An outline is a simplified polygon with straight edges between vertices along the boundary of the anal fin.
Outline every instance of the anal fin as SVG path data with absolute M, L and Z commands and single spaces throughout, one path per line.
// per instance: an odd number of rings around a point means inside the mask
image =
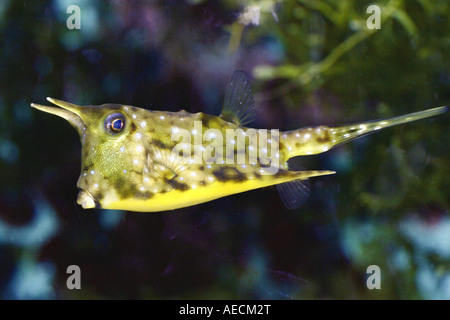
M 326 175 L 334 174 L 336 172 L 332 171 L 323 170 L 321 171 L 296 171 L 291 173 L 295 175 L 296 179 L 276 185 L 281 198 L 285 206 L 289 209 L 296 209 L 302 206 L 306 201 L 309 195 L 309 188 L 310 184 L 308 178 L 321 176 Z
M 294 180 L 289 182 L 288 182 L 277 185 L 277 189 L 284 204 L 290 210 L 299 208 L 305 203 L 308 197 L 310 192 L 309 185 L 309 180 Z

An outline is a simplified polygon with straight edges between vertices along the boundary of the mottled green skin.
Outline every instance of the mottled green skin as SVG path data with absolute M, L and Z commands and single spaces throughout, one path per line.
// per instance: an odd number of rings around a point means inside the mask
M 437 108 L 389 119 L 338 127 L 324 127 L 306 128 L 278 134 L 278 131 L 270 132 L 239 126 L 222 118 L 201 113 L 192 114 L 182 111 L 174 113 L 147 110 L 130 106 L 107 104 L 99 106 L 79 106 L 49 98 L 51 102 L 63 109 L 32 104 L 36 108 L 65 118 L 76 128 L 80 135 L 82 147 L 82 159 L 81 174 L 77 184 L 80 189 L 78 201 L 84 208 L 98 207 L 142 211 L 157 211 L 171 209 L 200 203 L 232 194 L 267 186 L 334 173 L 330 171 L 308 171 L 294 172 L 287 169 L 287 160 L 295 156 L 322 153 L 341 143 L 383 128 L 431 116 L 444 112 L 446 108 Z M 110 115 L 119 113 L 125 117 L 125 125 L 120 133 L 112 134 L 106 129 L 105 122 Z M 182 142 L 188 147 L 189 153 L 172 152 Z M 256 161 L 250 161 L 248 154 L 257 148 Z M 203 152 L 211 146 L 216 146 L 214 154 Z M 198 162 L 192 162 L 198 150 L 201 156 Z M 233 136 L 228 136 L 228 129 L 233 129 Z M 284 192 L 289 196 L 295 196 L 295 192 Z M 223 156 L 221 161 L 212 156 Z M 180 132 L 187 133 L 182 139 Z
M 202 121 L 202 135 L 209 129 L 218 129 L 226 138 L 226 129 L 237 129 L 241 128 L 244 133 L 247 129 L 223 120 L 219 117 L 209 115 L 202 113 L 191 114 L 183 111 L 177 113 L 153 111 L 128 106 L 112 105 L 103 105 L 98 107 L 89 107 L 83 108 L 83 118 L 89 119 L 85 131 L 81 134 L 82 146 L 82 170 L 78 185 L 81 189 L 88 190 L 95 199 L 100 202 L 110 190 L 114 189 L 121 200 L 132 197 L 146 199 L 151 198 L 154 194 L 168 192 L 174 189 L 181 190 L 187 190 L 196 187 L 204 187 L 215 181 L 232 181 L 236 183 L 242 182 L 250 178 L 263 179 L 259 171 L 262 167 L 260 161 L 256 165 L 243 167 L 238 165 L 216 164 L 190 164 L 179 159 L 169 160 L 172 150 L 178 142 L 171 139 L 173 128 L 183 129 L 193 132 L 194 128 L 194 121 Z M 123 132 L 118 136 L 111 136 L 105 133 L 104 122 L 107 116 L 116 112 L 121 112 L 127 117 L 126 126 Z M 194 151 L 195 136 L 201 134 L 195 131 L 191 139 L 192 151 Z M 239 152 L 245 152 L 235 147 L 234 152 L 235 157 Z M 281 153 L 281 163 L 285 163 L 285 156 Z M 249 139 L 246 139 L 245 147 L 249 147 Z M 284 173 L 280 170 L 278 176 Z M 91 188 L 97 184 L 98 188 Z

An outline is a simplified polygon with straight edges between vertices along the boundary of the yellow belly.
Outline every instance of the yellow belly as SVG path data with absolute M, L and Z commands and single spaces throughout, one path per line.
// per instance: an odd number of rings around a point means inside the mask
M 291 180 L 292 178 L 286 177 L 285 181 L 281 181 L 277 179 L 272 179 L 265 181 L 255 179 L 239 183 L 231 182 L 215 182 L 205 187 L 198 187 L 195 189 L 191 189 L 184 191 L 175 190 L 168 192 L 158 194 L 147 200 L 143 200 L 134 198 L 130 198 L 109 203 L 102 204 L 102 208 L 107 209 L 125 210 L 147 212 L 153 212 L 177 209 L 202 203 L 226 196 L 251 190 Z

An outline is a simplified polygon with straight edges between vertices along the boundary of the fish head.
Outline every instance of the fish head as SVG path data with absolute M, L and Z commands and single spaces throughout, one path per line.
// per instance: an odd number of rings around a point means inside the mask
M 144 131 L 142 115 L 146 110 L 133 107 L 113 104 L 108 104 L 97 106 L 80 106 L 67 102 L 50 98 L 46 99 L 56 105 L 51 107 L 36 104 L 32 104 L 33 107 L 42 111 L 56 115 L 67 120 L 79 133 L 82 147 L 81 158 L 81 173 L 77 185 L 80 190 L 77 202 L 85 208 L 95 208 L 106 207 L 108 203 L 116 201 L 126 192 L 132 193 L 142 180 L 145 171 L 147 158 L 145 144 L 145 139 L 148 129 Z

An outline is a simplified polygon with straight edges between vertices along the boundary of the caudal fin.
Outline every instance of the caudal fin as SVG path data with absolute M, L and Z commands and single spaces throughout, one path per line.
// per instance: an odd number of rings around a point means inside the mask
M 330 131 L 333 132 L 334 139 L 334 146 L 348 141 L 374 132 L 379 130 L 393 126 L 418 120 L 434 116 L 443 113 L 447 111 L 447 107 L 445 106 L 443 107 L 439 107 L 417 112 L 395 117 L 381 120 L 378 120 L 344 126 L 330 127 Z
M 449 107 L 444 106 L 391 118 L 366 122 L 340 126 L 330 127 L 322 126 L 314 128 L 305 128 L 288 132 L 281 135 L 281 142 L 286 149 L 288 158 L 304 155 L 318 154 L 326 151 L 337 145 L 347 142 L 356 138 L 361 137 L 385 128 L 426 118 L 440 114 L 445 113 Z

